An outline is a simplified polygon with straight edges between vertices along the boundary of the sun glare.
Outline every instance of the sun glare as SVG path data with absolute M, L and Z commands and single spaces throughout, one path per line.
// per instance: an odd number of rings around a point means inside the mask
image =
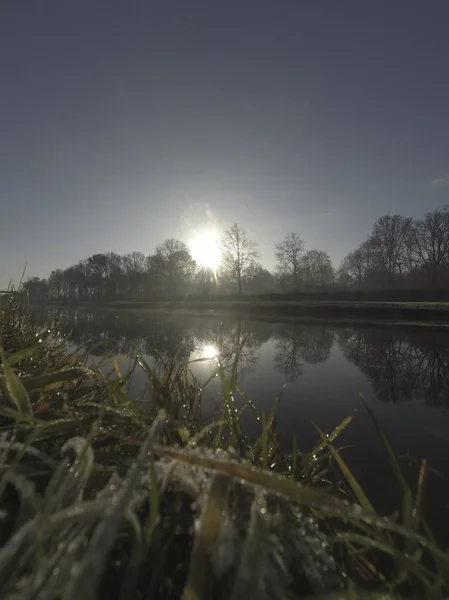
M 213 345 L 209 344 L 205 344 L 203 348 L 202 354 L 202 358 L 209 359 L 213 359 L 217 357 L 217 350 Z
M 221 261 L 221 252 L 219 247 L 217 234 L 213 230 L 208 230 L 196 235 L 191 242 L 190 247 L 193 259 L 201 266 L 212 269 L 215 272 L 219 266 Z

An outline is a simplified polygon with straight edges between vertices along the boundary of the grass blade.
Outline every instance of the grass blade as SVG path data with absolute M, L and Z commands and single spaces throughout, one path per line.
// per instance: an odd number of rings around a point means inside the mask
M 393 521 L 386 518 L 381 518 L 357 505 L 351 505 L 346 501 L 322 491 L 304 486 L 292 480 L 268 471 L 251 467 L 243 463 L 222 460 L 178 450 L 173 448 L 156 445 L 152 449 L 157 454 L 187 464 L 209 470 L 213 472 L 243 481 L 252 486 L 261 486 L 268 492 L 281 495 L 290 500 L 303 505 L 320 509 L 325 515 L 334 516 L 351 522 L 361 527 L 367 526 L 371 532 L 375 532 L 375 528 L 396 533 L 401 536 L 413 540 L 429 550 L 446 568 L 446 573 L 449 573 L 449 556 L 441 550 L 432 542 L 424 537 L 406 529 Z
M 352 473 L 340 454 L 326 437 L 319 427 L 314 424 L 322 440 L 322 441 L 329 450 L 332 457 L 334 459 L 358 501 L 363 508 L 367 511 L 375 514 L 375 510 L 355 477 Z
M 213 477 L 209 493 L 201 516 L 197 533 L 195 537 L 188 578 L 182 598 L 184 600 L 198 600 L 212 597 L 213 575 L 214 570 L 213 557 L 217 553 L 223 513 L 227 502 L 228 491 L 230 482 L 227 476 L 217 474 Z
M 85 379 L 92 379 L 93 373 L 89 369 L 82 367 L 74 367 L 69 369 L 61 370 L 57 372 L 34 376 L 30 376 L 24 377 L 21 381 L 25 389 L 29 391 L 37 390 L 50 389 L 56 388 L 63 384 L 73 380 L 82 378 Z
M 23 414 L 31 417 L 33 413 L 31 403 L 27 391 L 13 370 L 9 365 L 5 358 L 4 352 L 1 349 L 0 354 L 2 361 L 2 365 L 4 373 L 4 380 L 5 386 L 2 386 L 3 390 L 5 387 L 9 398 L 15 405 L 18 410 Z
M 378 421 L 373 412 L 361 394 L 360 396 L 360 400 L 367 411 L 373 423 L 377 433 L 383 443 L 386 450 L 390 465 L 394 473 L 396 478 L 404 493 L 410 493 L 410 489 L 404 477 L 394 452 L 389 441 L 383 432 Z
M 31 346 L 33 347 L 26 348 L 17 352 L 12 353 L 7 355 L 7 361 L 10 366 L 12 366 L 26 359 L 34 356 L 38 347 L 39 346 Z
M 353 415 L 349 415 L 336 427 L 334 429 L 331 433 L 327 435 L 327 440 L 333 441 L 346 429 L 353 419 Z M 322 440 L 313 448 L 312 454 L 316 455 L 323 450 L 326 446 L 326 442 Z
M 249 598 L 259 599 L 265 597 L 265 583 L 264 578 L 268 565 L 267 557 L 270 543 L 268 531 L 262 515 L 266 510 L 264 498 L 261 492 L 256 491 L 251 508 L 251 515 L 244 547 L 237 574 L 232 596 L 232 600 L 245 600 Z M 256 564 L 258 568 L 254 568 Z

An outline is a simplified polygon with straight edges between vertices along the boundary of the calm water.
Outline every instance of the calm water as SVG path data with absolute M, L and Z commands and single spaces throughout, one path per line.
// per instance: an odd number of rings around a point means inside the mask
M 449 334 L 435 329 L 405 330 L 366 328 L 352 328 L 300 323 L 282 323 L 201 318 L 178 318 L 105 311 L 87 312 L 64 312 L 66 325 L 76 343 L 94 342 L 96 346 L 92 354 L 96 361 L 109 354 L 118 358 L 123 369 L 132 364 L 131 356 L 139 349 L 151 360 L 156 356 L 171 357 L 179 348 L 183 358 L 195 359 L 203 357 L 210 360 L 192 363 L 192 371 L 204 382 L 216 371 L 218 356 L 224 365 L 231 363 L 239 344 L 242 350 L 238 366 L 239 385 L 259 409 L 269 411 L 277 395 L 282 391 L 277 420 L 283 451 L 290 452 L 294 434 L 301 449 L 310 450 L 318 438 L 312 422 L 324 429 L 331 429 L 356 410 L 354 421 L 339 439 L 340 443 L 349 446 L 344 456 L 367 490 L 374 495 L 380 509 L 389 510 L 396 499 L 396 486 L 385 461 L 384 451 L 376 436 L 371 422 L 359 400 L 360 393 L 369 402 L 397 453 L 412 483 L 418 467 L 413 462 L 425 458 L 443 477 L 431 476 L 429 502 L 435 514 L 449 502 L 446 481 L 449 471 Z M 220 403 L 220 386 L 217 378 L 206 387 L 207 410 L 212 412 Z M 147 382 L 144 375 L 137 373 L 130 392 L 137 397 L 144 395 Z M 256 433 L 259 424 L 248 411 L 244 419 L 249 432 Z

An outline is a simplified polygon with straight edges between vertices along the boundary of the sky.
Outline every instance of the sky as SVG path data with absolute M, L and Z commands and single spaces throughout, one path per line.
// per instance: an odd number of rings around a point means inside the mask
M 327 250 L 335 265 L 368 235 L 376 218 L 390 212 L 418 216 L 449 203 L 449 6 L 448 0 L 338 0 L 45 0 L 2 0 L 0 8 L 0 290 L 13 278 L 17 281 L 27 261 L 27 275 L 47 276 L 53 268 L 64 268 L 96 252 L 151 252 L 166 237 L 187 238 L 191 229 L 209 219 L 221 230 L 236 220 L 260 246 L 262 264 L 274 268 L 274 244 L 291 230 L 301 235 L 307 247 Z

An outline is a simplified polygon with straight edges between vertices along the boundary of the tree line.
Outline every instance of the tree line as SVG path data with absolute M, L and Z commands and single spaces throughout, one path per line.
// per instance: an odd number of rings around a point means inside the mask
M 153 299 L 195 297 L 208 297 L 212 295 L 329 292 L 341 290 L 449 289 L 449 208 L 444 208 L 427 213 L 421 220 L 396 214 L 388 214 L 377 219 L 368 237 L 344 258 L 339 268 L 335 270 L 328 252 L 318 249 L 306 249 L 304 241 L 298 233 L 291 232 L 275 245 L 274 254 L 276 265 L 274 272 L 270 272 L 260 264 L 259 246 L 239 224 L 235 223 L 225 231 L 219 242 L 222 260 L 217 273 L 196 263 L 186 243 L 176 239 L 168 239 L 157 246 L 154 253 L 147 256 L 140 251 L 121 256 L 113 252 L 95 254 L 65 269 L 55 269 L 47 279 L 29 278 L 24 285 L 30 296 L 36 300 L 72 301 L 123 298 L 128 299 Z
M 354 286 L 361 288 L 390 288 L 399 287 L 437 289 L 446 289 L 449 285 L 449 212 L 448 207 L 426 213 L 423 218 L 415 219 L 396 214 L 383 216 L 376 221 L 368 238 L 357 248 L 346 256 L 337 272 L 337 279 L 341 285 Z

